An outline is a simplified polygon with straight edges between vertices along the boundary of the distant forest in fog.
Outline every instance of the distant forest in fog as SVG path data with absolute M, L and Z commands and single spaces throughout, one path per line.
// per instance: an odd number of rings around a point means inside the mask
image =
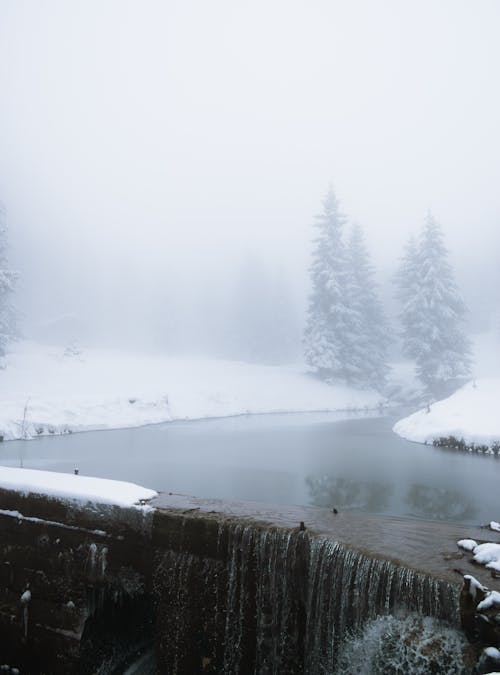
M 77 293 L 68 297 L 64 307 L 40 297 L 40 305 L 46 309 L 43 317 L 38 309 L 31 317 L 28 308 L 18 301 L 18 322 L 22 335 L 48 343 L 103 345 L 109 347 L 146 349 L 173 354 L 207 354 L 219 357 L 259 363 L 279 364 L 298 361 L 303 358 L 306 309 L 311 297 L 310 265 L 292 272 L 280 263 L 280 251 L 276 248 L 274 260 L 250 251 L 233 261 L 230 252 L 210 274 L 205 270 L 198 278 L 190 260 L 170 271 L 160 267 L 150 269 L 147 278 L 141 271 L 148 262 L 142 259 L 124 273 L 119 289 L 108 278 L 97 295 Z M 382 333 L 390 337 L 384 345 L 385 356 L 375 357 L 374 364 L 399 357 L 402 346 L 401 304 L 398 300 L 397 273 L 404 261 L 404 248 L 380 276 L 373 268 L 374 290 L 381 300 L 387 323 L 386 329 L 381 323 Z M 25 272 L 22 256 L 15 260 L 22 272 L 20 280 L 17 272 L 10 272 L 4 212 L 2 236 L 4 278 L 1 300 L 4 311 L 3 345 L 7 342 L 7 333 L 15 334 L 12 312 L 14 286 L 23 301 L 36 296 L 37 288 L 29 288 L 30 274 Z M 492 293 L 473 304 L 465 316 L 468 333 L 500 328 L 498 298 Z M 471 285 L 463 289 L 465 298 L 473 299 L 482 280 L 480 271 L 471 265 L 461 277 Z M 92 289 L 103 268 L 94 268 L 89 260 L 87 273 L 88 285 Z M 311 216 L 309 230 L 312 251 L 315 245 L 314 220 Z M 349 218 L 344 217 L 345 238 L 352 227 Z M 73 277 L 68 272 L 68 288 L 72 289 Z M 346 376 L 347 381 L 355 381 L 352 376 Z
M 379 297 L 394 333 L 400 309 L 393 281 L 409 236 L 419 232 L 429 209 L 441 226 L 458 287 L 468 308 L 467 332 L 499 330 L 500 284 L 500 210 L 497 197 L 500 168 L 500 97 L 498 83 L 500 3 L 496 0 L 462 1 L 339 0 L 218 1 L 107 0 L 83 2 L 3 0 L 0 4 L 0 89 L 4 103 L 0 115 L 0 192 L 8 234 L 8 269 L 20 271 L 14 296 L 23 335 L 41 341 L 178 353 L 200 354 L 271 363 L 294 361 L 303 357 L 302 341 L 311 289 L 309 270 L 314 248 L 314 219 L 330 180 L 350 223 L 361 226 L 374 267 Z M 389 348 L 391 360 L 401 354 L 397 339 Z

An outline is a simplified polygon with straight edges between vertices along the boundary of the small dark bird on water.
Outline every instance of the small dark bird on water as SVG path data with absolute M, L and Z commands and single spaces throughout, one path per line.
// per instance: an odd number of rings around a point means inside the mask
M 338 514 L 338 510 L 334 507 L 332 510 L 333 514 L 336 514 L 334 515 Z

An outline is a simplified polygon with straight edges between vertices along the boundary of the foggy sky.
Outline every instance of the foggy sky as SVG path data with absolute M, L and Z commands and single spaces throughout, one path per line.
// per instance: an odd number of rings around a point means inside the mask
M 66 312 L 83 315 L 102 332 L 126 330 L 131 315 L 141 327 L 157 321 L 163 307 L 189 305 L 193 312 L 225 296 L 249 260 L 258 259 L 267 271 L 287 278 L 300 303 L 305 299 L 313 217 L 330 182 L 334 185 L 344 211 L 364 228 L 382 281 L 389 279 L 408 234 L 419 227 L 429 207 L 443 226 L 467 298 L 475 304 L 488 287 L 498 288 L 500 139 L 499 123 L 500 3 L 496 0 L 251 0 L 0 0 L 0 197 L 7 209 L 12 264 L 23 273 L 18 300 L 29 324 Z

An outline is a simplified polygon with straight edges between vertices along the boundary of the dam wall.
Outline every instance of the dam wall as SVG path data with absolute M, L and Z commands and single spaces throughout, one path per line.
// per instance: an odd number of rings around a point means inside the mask
M 465 536 L 465 528 L 353 514 L 334 514 L 326 509 L 289 508 L 282 510 L 264 505 L 200 500 L 179 495 L 161 495 L 146 505 L 123 507 L 77 502 L 0 489 L 0 661 L 18 669 L 21 674 L 121 673 L 145 647 L 154 646 L 158 672 L 174 675 L 204 673 L 287 673 L 334 673 L 344 646 L 380 617 L 421 618 L 445 622 L 451 630 L 460 630 L 459 599 L 463 573 L 471 573 L 470 564 L 457 553 L 455 541 Z M 408 635 L 416 635 L 420 629 L 413 623 Z M 433 658 L 439 659 L 441 648 L 437 642 Z

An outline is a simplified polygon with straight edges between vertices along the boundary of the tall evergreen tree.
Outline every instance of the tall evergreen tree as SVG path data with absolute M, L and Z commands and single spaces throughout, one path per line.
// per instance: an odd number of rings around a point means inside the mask
M 400 272 L 400 296 L 404 301 L 402 316 L 404 345 L 405 352 L 415 359 L 417 374 L 430 393 L 440 395 L 446 383 L 465 377 L 470 373 L 470 344 L 463 331 L 463 325 L 466 309 L 455 284 L 452 269 L 448 261 L 448 252 L 444 244 L 441 228 L 429 212 L 419 238 L 417 249 L 410 252 L 411 264 L 407 268 L 409 275 L 406 288 L 401 285 L 402 268 Z
M 420 349 L 418 336 L 415 332 L 415 327 L 418 322 L 419 308 L 415 300 L 418 295 L 420 288 L 419 263 L 419 252 L 416 238 L 412 235 L 405 246 L 405 251 L 395 278 L 395 282 L 397 286 L 397 297 L 401 304 L 402 308 L 399 317 L 401 323 L 402 329 L 401 333 L 403 352 L 408 358 L 414 359 L 418 356 Z
M 0 356 L 4 355 L 7 344 L 12 340 L 15 334 L 15 313 L 11 301 L 11 296 L 17 277 L 17 273 L 7 268 L 7 261 L 6 250 L 7 246 L 6 235 L 6 228 L 4 222 L 4 209 L 0 204 Z
M 340 210 L 338 201 L 331 186 L 323 201 L 323 210 L 315 219 L 317 235 L 314 241 L 313 260 L 310 268 L 312 287 L 309 303 L 304 339 L 305 360 L 312 367 L 325 379 L 343 377 L 345 364 L 349 346 L 346 339 L 346 333 L 349 329 L 349 311 L 347 295 L 347 269 L 346 250 L 342 239 L 343 229 L 346 219 Z
M 345 380 L 359 386 L 368 386 L 379 389 L 384 385 L 389 370 L 387 356 L 390 340 L 387 322 L 376 290 L 375 273 L 365 242 L 362 229 L 356 225 L 352 228 L 347 248 L 348 276 L 349 281 L 347 294 L 350 313 L 350 328 L 347 334 L 350 346 L 345 365 Z

